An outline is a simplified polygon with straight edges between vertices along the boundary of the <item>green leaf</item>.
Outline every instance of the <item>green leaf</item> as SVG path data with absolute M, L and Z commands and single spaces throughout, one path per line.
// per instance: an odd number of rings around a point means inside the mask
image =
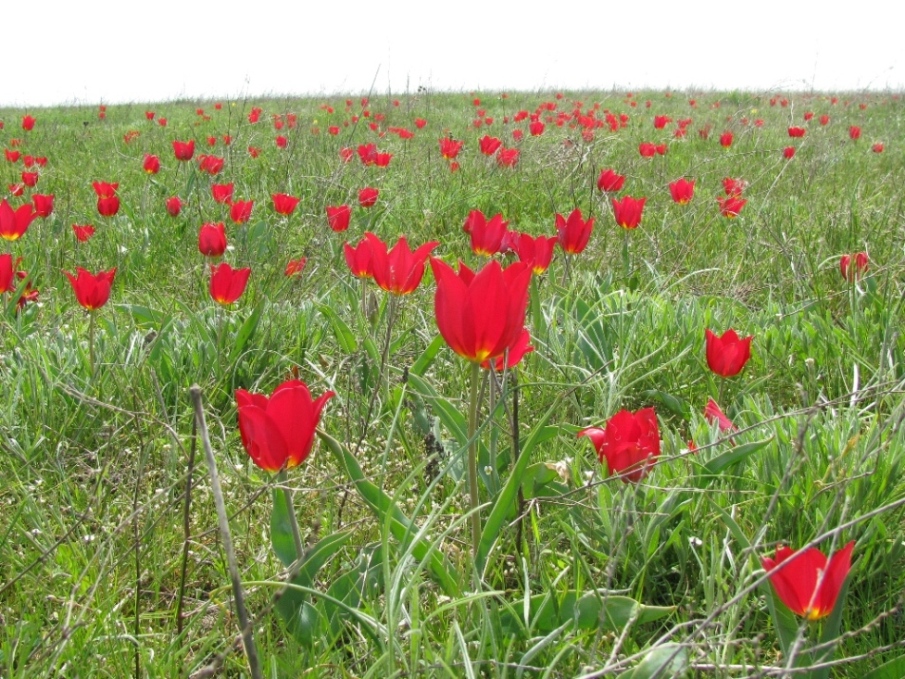
M 662 405 L 674 415 L 678 417 L 688 419 L 690 412 L 690 408 L 687 401 L 671 394 L 658 390 L 648 390 L 643 393 L 647 398 Z
M 297 556 L 292 531 L 288 505 L 285 492 L 280 488 L 273 488 L 273 508 L 271 516 L 271 542 L 274 550 L 284 567 L 288 567 L 296 560 Z
M 675 643 L 665 643 L 651 649 L 640 663 L 634 668 L 619 675 L 618 679 L 663 679 L 680 677 L 686 672 L 688 664 L 688 652 L 686 647 Z
M 358 345 L 353 332 L 348 325 L 336 313 L 333 308 L 325 304 L 319 304 L 318 309 L 327 319 L 331 323 L 334 333 L 342 351 L 346 353 L 355 353 L 358 349 Z
M 905 676 L 905 655 L 902 655 L 872 670 L 860 678 L 862 679 L 900 679 Z
M 156 329 L 161 327 L 167 318 L 167 315 L 162 312 L 143 305 L 129 304 L 118 304 L 114 306 L 119 310 L 128 313 L 139 328 L 146 329 Z
M 849 578 L 846 578 L 840 590 L 834 609 L 824 622 L 819 642 L 822 645 L 838 639 L 841 626 L 842 614 L 848 590 Z M 824 651 L 816 655 L 812 664 L 820 664 L 832 660 L 836 649 L 836 645 L 831 645 Z M 831 668 L 827 667 L 822 669 L 814 670 L 811 674 L 811 679 L 828 679 Z
M 548 497 L 559 496 L 569 491 L 569 487 L 563 482 L 554 464 L 543 462 L 538 462 L 528 467 L 522 486 L 523 494 L 525 499 L 531 499 L 537 497 Z
M 424 351 L 413 364 L 408 372 L 411 375 L 423 376 L 424 372 L 428 369 L 433 362 L 440 349 L 444 345 L 444 341 L 442 335 L 437 335 Z
M 359 494 L 382 523 L 387 524 L 394 537 L 406 548 L 415 539 L 412 551 L 418 561 L 425 562 L 430 574 L 448 596 L 458 597 L 460 592 L 458 579 L 444 555 L 436 550 L 432 545 L 422 538 L 416 538 L 418 527 L 407 518 L 390 497 L 377 486 L 366 478 L 357 461 L 337 440 L 322 431 L 317 431 L 320 437 L 354 484 Z
M 233 340 L 232 348 L 230 351 L 230 362 L 235 363 L 241 355 L 250 339 L 257 328 L 263 309 L 263 304 L 259 303 L 255 307 L 239 328 Z
M 526 635 L 530 637 L 548 633 L 571 621 L 576 629 L 588 631 L 598 629 L 619 632 L 634 618 L 634 624 L 640 624 L 655 621 L 674 612 L 676 607 L 646 606 L 628 597 L 608 594 L 604 592 L 578 592 L 570 589 L 563 594 L 548 593 L 531 596 L 529 603 L 529 628 L 525 631 L 523 621 L 517 618 L 516 609 L 504 610 L 501 614 L 501 625 L 508 634 Z
M 716 456 L 705 463 L 704 467 L 709 474 L 716 475 L 726 468 L 744 460 L 757 451 L 768 445 L 773 439 L 772 435 L 771 437 L 758 441 L 748 443 L 737 446 L 726 452 Z

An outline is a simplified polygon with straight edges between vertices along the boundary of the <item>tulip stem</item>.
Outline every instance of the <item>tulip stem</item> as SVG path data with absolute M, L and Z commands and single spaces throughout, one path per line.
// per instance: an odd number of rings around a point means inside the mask
M 297 561 L 301 560 L 304 554 L 304 550 L 296 515 L 294 509 L 292 489 L 288 486 L 288 476 L 284 468 L 278 474 L 277 480 L 281 486 L 286 501 L 288 518 L 296 552 L 296 557 Z
M 477 441 L 478 387 L 481 376 L 479 362 L 471 362 L 471 383 L 468 428 L 469 447 L 468 452 L 468 469 L 470 508 L 470 519 L 472 538 L 472 552 L 476 557 L 481 533 L 481 522 L 478 508 L 480 503 L 478 488 L 477 459 Z
M 93 379 L 95 373 L 95 311 L 89 311 L 89 363 L 90 373 Z
M 623 229 L 623 236 L 624 238 L 623 243 L 622 256 L 626 282 L 629 278 L 631 273 L 631 267 L 629 251 L 629 233 L 628 229 Z

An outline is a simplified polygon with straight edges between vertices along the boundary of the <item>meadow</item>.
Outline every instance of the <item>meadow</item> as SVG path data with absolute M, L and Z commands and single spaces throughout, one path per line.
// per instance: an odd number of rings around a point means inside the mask
M 905 676 L 905 399 L 905 106 L 897 93 L 590 92 L 420 93 L 412 94 L 0 110 L 0 187 L 0 617 L 0 677 L 125 677 L 845 677 L 897 679 Z

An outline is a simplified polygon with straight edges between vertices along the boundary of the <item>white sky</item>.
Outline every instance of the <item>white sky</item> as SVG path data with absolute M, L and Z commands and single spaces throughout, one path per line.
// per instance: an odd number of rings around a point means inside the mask
M 322 94 L 375 92 L 412 93 L 421 85 L 437 90 L 638 89 L 862 90 L 905 89 L 905 43 L 901 38 L 905 4 L 895 0 L 858 2 L 783 0 L 520 0 L 516 2 L 457 0 L 439 4 L 430 0 L 267 0 L 263 2 L 228 0 L 46 0 L 16 21 L 5 21 L 0 48 L 0 106 L 148 102 L 184 98 L 242 99 L 272 94 Z

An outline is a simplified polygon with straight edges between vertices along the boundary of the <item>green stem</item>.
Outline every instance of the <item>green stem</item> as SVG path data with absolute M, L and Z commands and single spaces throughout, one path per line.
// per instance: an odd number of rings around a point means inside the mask
M 622 254 L 623 263 L 626 281 L 629 279 L 631 272 L 631 266 L 629 252 L 629 229 L 623 229 L 624 235 Z
M 89 311 L 89 365 L 92 378 L 94 377 L 95 373 L 95 311 Z
M 294 510 L 292 490 L 288 485 L 288 476 L 286 470 L 282 469 L 278 474 L 277 480 L 281 487 L 286 501 L 289 520 L 291 530 L 296 552 L 296 559 L 299 560 L 304 556 L 304 550 L 296 515 Z
M 470 518 L 473 553 L 476 557 L 481 535 L 481 522 L 478 508 L 480 503 L 479 498 L 477 464 L 477 436 L 476 438 L 478 407 L 478 387 L 481 376 L 480 371 L 480 364 L 472 361 L 471 368 L 471 384 L 468 427 L 469 446 L 468 451 L 468 469 L 470 508 L 471 513 Z

